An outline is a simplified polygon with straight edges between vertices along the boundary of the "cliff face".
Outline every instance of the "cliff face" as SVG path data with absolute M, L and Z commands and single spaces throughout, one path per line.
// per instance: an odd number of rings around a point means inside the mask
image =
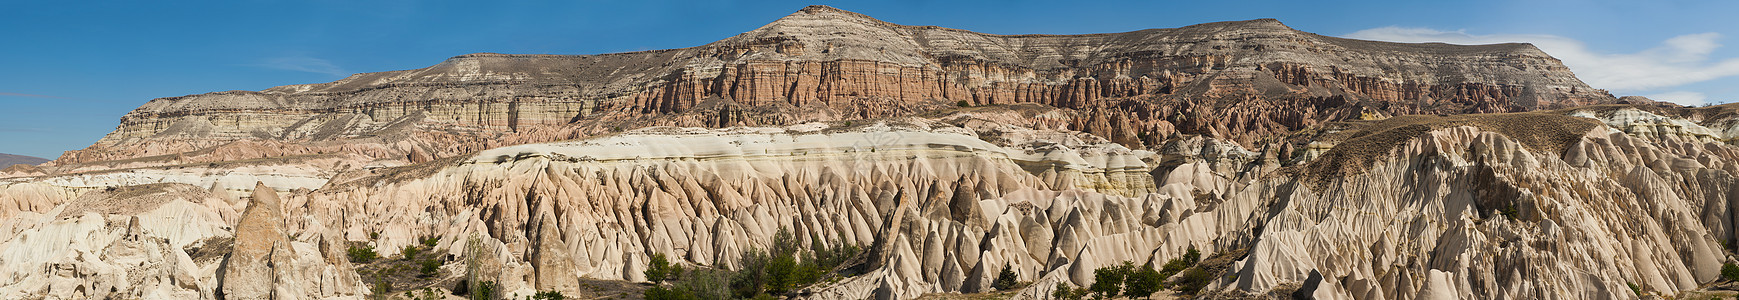
M 694 48 L 583 56 L 471 54 L 424 69 L 360 74 L 336 82 L 156 99 L 123 118 L 121 127 L 95 145 L 39 167 L 0 169 L 0 294 L 31 298 L 351 298 L 372 294 L 386 267 L 345 260 L 349 248 L 397 249 L 426 243 L 439 275 L 419 280 L 447 293 L 471 260 L 512 299 L 551 290 L 586 299 L 614 295 L 589 288 L 602 281 L 644 282 L 644 268 L 655 253 L 689 269 L 740 268 L 741 256 L 776 246 L 861 246 L 868 250 L 848 262 L 851 271 L 785 296 L 803 299 L 911 299 L 932 293 L 984 293 L 1004 266 L 1030 285 L 1008 293 L 1015 299 L 1046 299 L 1056 286 L 1091 286 L 1097 268 L 1129 262 L 1163 264 L 1195 248 L 1205 254 L 1200 297 L 1356 299 L 1489 298 L 1565 299 L 1700 298 L 1715 284 L 1738 239 L 1739 105 L 1687 109 L 1631 97 L 1618 101 L 1579 82 L 1555 60 L 1529 45 L 1396 44 L 1322 37 L 1259 20 L 1093 35 L 990 35 L 943 28 L 894 25 L 829 7 L 810 7 L 751 32 Z M 772 245 L 780 229 L 792 231 L 795 245 Z
M 1179 28 L 1089 35 L 995 35 L 929 26 L 901 26 L 825 6 L 813 6 L 738 36 L 693 48 L 595 55 L 463 55 L 424 69 L 360 74 L 332 83 L 284 86 L 258 92 L 236 91 L 156 99 L 125 115 L 119 128 L 88 149 L 68 152 L 57 165 L 169 155 L 249 139 L 312 141 L 384 138 L 383 144 L 409 140 L 418 147 L 397 147 L 387 156 L 401 156 L 419 147 L 440 158 L 490 148 L 457 146 L 509 139 L 521 143 L 565 139 L 648 125 L 704 126 L 771 125 L 846 119 L 895 117 L 950 107 L 960 102 L 972 105 L 1032 103 L 1070 109 L 1074 120 L 1063 126 L 1107 136 L 1131 147 L 1153 146 L 1172 134 L 1199 134 L 1231 139 L 1250 147 L 1323 122 L 1372 116 L 1506 112 L 1610 102 L 1614 98 L 1579 81 L 1557 60 L 1527 44 L 1478 45 L 1402 44 L 1341 39 L 1300 32 L 1270 19 L 1203 24 Z

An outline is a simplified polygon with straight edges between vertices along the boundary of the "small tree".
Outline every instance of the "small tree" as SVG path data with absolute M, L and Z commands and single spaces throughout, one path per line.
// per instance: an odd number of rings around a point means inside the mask
M 1158 271 L 1154 269 L 1151 263 L 1144 265 L 1128 275 L 1125 281 L 1124 288 L 1124 295 L 1131 298 L 1146 297 L 1160 290 L 1163 283 L 1164 279 Z
M 1005 264 L 995 280 L 992 287 L 997 290 L 1008 290 L 1013 288 L 1017 285 L 1018 275 L 1011 269 L 1010 265 Z
M 683 271 L 681 266 L 670 263 L 666 256 L 661 253 L 656 253 L 652 255 L 648 268 L 644 273 L 648 281 L 658 283 L 678 279 Z
M 425 259 L 418 262 L 419 266 L 420 276 L 425 278 L 429 277 L 433 277 L 438 274 L 439 268 L 441 265 L 439 261 L 431 259 Z
M 957 106 L 960 107 L 970 107 L 971 105 L 968 101 L 964 100 L 961 100 L 957 102 Z
M 1133 267 L 1132 263 L 1124 262 L 1123 264 L 1115 266 L 1096 269 L 1094 272 L 1095 276 L 1095 282 L 1089 287 L 1090 291 L 1094 293 L 1097 299 L 1109 299 L 1123 293 L 1122 285 Z
M 401 250 L 401 254 L 403 258 L 407 260 L 411 260 L 415 258 L 422 250 L 414 245 L 407 245 Z

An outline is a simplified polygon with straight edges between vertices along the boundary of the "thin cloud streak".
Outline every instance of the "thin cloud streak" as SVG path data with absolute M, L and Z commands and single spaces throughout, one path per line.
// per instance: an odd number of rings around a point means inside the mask
M 262 63 L 253 65 L 252 66 L 274 69 L 324 74 L 339 76 L 346 76 L 350 74 L 330 61 L 323 59 L 299 55 L 293 56 L 287 56 L 271 58 Z
M 1647 95 L 1645 97 L 1655 100 L 1673 102 L 1681 105 L 1694 106 L 1701 105 L 1709 103 L 1705 94 L 1697 92 L 1681 91 L 1670 92 Z
M 1739 58 L 1713 59 L 1709 55 L 1722 46 L 1718 41 L 1722 36 L 1715 32 L 1683 35 L 1671 38 L 1652 48 L 1634 53 L 1609 54 L 1592 51 L 1581 41 L 1561 36 L 1532 34 L 1501 34 L 1481 35 L 1469 34 L 1463 30 L 1445 31 L 1426 28 L 1408 28 L 1391 26 L 1358 31 L 1344 36 L 1349 38 L 1399 42 L 1442 42 L 1456 44 L 1484 44 L 1514 42 L 1530 43 L 1561 60 L 1581 79 L 1593 87 L 1628 93 L 1648 92 L 1739 75 Z M 1684 101 L 1694 100 L 1699 103 L 1680 103 L 1689 105 L 1700 104 L 1704 98 L 1682 93 L 1658 93 L 1657 95 L 1675 96 Z

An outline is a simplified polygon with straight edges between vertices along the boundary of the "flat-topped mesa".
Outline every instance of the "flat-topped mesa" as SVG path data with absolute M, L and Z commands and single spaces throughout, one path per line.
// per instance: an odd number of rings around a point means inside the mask
M 276 87 L 259 92 L 225 92 L 156 99 L 125 115 L 119 127 L 90 149 L 70 152 L 58 164 L 172 154 L 239 140 L 264 139 L 303 142 L 381 138 L 380 144 L 410 140 L 440 157 L 475 151 L 478 147 L 435 147 L 428 144 L 524 143 L 573 138 L 607 131 L 615 127 L 657 125 L 696 126 L 778 125 L 814 121 L 901 116 L 954 107 L 959 101 L 971 105 L 1033 103 L 1068 109 L 1076 118 L 1063 126 L 1105 136 L 1129 146 L 1149 146 L 1178 133 L 1223 137 L 1251 146 L 1321 122 L 1373 116 L 1507 112 L 1611 102 L 1614 98 L 1577 80 L 1559 61 L 1527 44 L 1478 45 L 1404 44 L 1333 38 L 1297 31 L 1273 19 L 1223 22 L 1118 33 L 1071 35 L 997 35 L 931 26 L 901 26 L 833 7 L 811 6 L 751 31 L 698 47 L 596 55 L 520 55 L 485 53 L 462 55 L 423 69 L 357 74 L 335 82 Z M 369 156 L 401 156 L 402 147 Z M 123 148 L 157 149 L 148 153 Z

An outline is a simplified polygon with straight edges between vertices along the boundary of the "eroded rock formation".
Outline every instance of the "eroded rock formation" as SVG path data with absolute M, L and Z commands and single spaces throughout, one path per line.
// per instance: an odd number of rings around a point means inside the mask
M 1721 264 L 1734 261 L 1730 245 L 1739 241 L 1732 191 L 1739 171 L 1739 106 L 1683 108 L 1634 97 L 1617 99 L 1581 83 L 1555 60 L 1529 45 L 1398 44 L 1340 39 L 1300 32 L 1268 19 L 1096 35 L 990 35 L 936 27 L 894 25 L 829 7 L 810 7 L 754 31 L 695 48 L 583 56 L 472 54 L 425 69 L 359 74 L 337 82 L 158 99 L 125 116 L 119 129 L 94 145 L 37 168 L 0 170 L 0 294 L 30 298 L 346 298 L 371 294 L 344 251 L 354 245 L 393 250 L 434 240 L 442 273 L 431 287 L 449 291 L 469 260 L 513 298 L 551 290 L 581 296 L 591 280 L 646 281 L 643 271 L 654 253 L 693 268 L 735 268 L 744 253 L 770 248 L 775 231 L 790 230 L 799 246 L 851 244 L 870 249 L 851 262 L 857 272 L 786 296 L 808 299 L 908 299 L 931 293 L 984 293 L 1004 265 L 1032 284 L 1012 294 L 1019 299 L 1048 298 L 1055 286 L 1090 286 L 1096 269 L 1125 262 L 1162 264 L 1194 248 L 1223 262 L 1199 296 L 1277 298 L 1305 295 L 1325 299 L 1690 297 L 1717 281 Z

